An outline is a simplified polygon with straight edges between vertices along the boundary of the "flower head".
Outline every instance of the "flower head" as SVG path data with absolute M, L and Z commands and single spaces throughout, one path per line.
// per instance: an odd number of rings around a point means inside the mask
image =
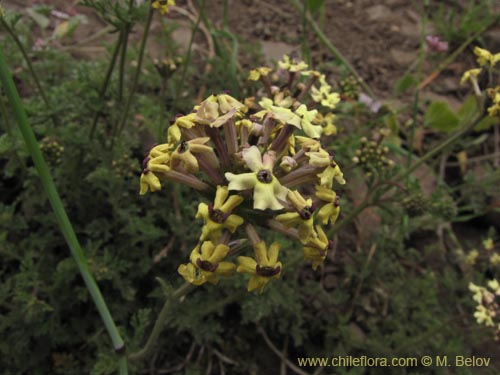
M 278 66 L 282 69 L 287 70 L 294 73 L 297 72 L 307 69 L 308 65 L 303 61 L 298 61 L 295 59 L 291 59 L 288 55 L 284 55 L 282 59 L 278 62 Z
M 278 260 L 280 246 L 276 242 L 271 245 L 267 251 L 266 244 L 262 241 L 254 244 L 255 258 L 243 256 L 238 257 L 238 263 L 237 272 L 244 273 L 251 275 L 247 288 L 250 293 L 255 290 L 262 293 L 268 282 L 273 278 L 277 278 L 280 276 L 282 269 L 282 264 Z
M 250 71 L 248 78 L 248 80 L 254 81 L 258 81 L 261 77 L 267 77 L 270 72 L 273 69 L 266 67 L 260 67 L 256 69 Z
M 334 225 L 340 213 L 340 207 L 337 194 L 332 190 L 323 186 L 316 186 L 316 196 L 323 201 L 328 202 L 320 209 L 318 213 L 318 217 L 321 221 L 323 225 L 330 223 Z
M 311 198 L 306 200 L 298 191 L 289 191 L 287 197 L 295 210 L 295 212 L 289 212 L 276 216 L 276 220 L 280 222 L 287 227 L 293 227 L 298 226 L 299 234 L 299 240 L 303 243 L 307 242 L 307 241 L 313 232 L 313 215 L 315 208 Z
M 175 5 L 175 0 L 156 0 L 152 3 L 152 7 L 155 9 L 159 10 L 162 15 L 166 14 L 170 11 L 169 10 L 170 7 Z
M 236 195 L 229 196 L 228 186 L 217 186 L 217 189 L 213 206 L 202 203 L 199 204 L 196 218 L 203 218 L 205 223 L 202 229 L 202 233 L 200 239 L 202 241 L 209 239 L 216 242 L 220 237 L 223 229 L 228 229 L 232 234 L 244 222 L 243 218 L 237 215 L 231 214 L 234 209 L 244 200 L 242 196 Z
M 169 149 L 170 145 L 159 145 L 152 148 L 147 156 L 143 161 L 143 171 L 140 180 L 140 194 L 144 195 L 150 190 L 153 192 L 161 189 L 161 184 L 157 174 L 162 174 L 170 171 L 171 169 L 169 164 L 171 157 Z
M 229 251 L 229 247 L 223 244 L 215 245 L 212 242 L 206 241 L 201 245 L 196 246 L 191 253 L 190 258 L 190 263 L 180 265 L 178 269 L 179 274 L 183 276 L 185 280 L 195 285 L 201 285 L 207 281 L 213 284 L 217 284 L 220 276 L 231 276 L 234 272 L 236 268 L 236 265 L 230 262 L 223 261 Z
M 240 191 L 249 189 L 253 189 L 253 208 L 263 210 L 267 209 L 278 210 L 283 208 L 283 204 L 280 202 L 285 200 L 287 193 L 287 189 L 282 186 L 277 178 L 273 175 L 272 170 L 275 163 L 275 152 L 269 151 L 262 156 L 258 146 L 252 146 L 242 151 L 243 158 L 248 168 L 252 171 L 251 173 L 235 174 L 228 172 L 224 175 L 229 182 L 228 189 Z
M 477 57 L 477 61 L 478 63 L 481 67 L 486 65 L 488 63 L 492 68 L 499 60 L 500 62 L 500 53 L 494 54 L 494 55 L 489 51 L 476 46 L 474 49 L 474 52 Z
M 319 265 L 323 264 L 324 260 L 325 260 L 329 250 L 331 250 L 333 246 L 333 242 L 328 239 L 324 231 L 320 225 L 317 225 L 316 228 L 317 234 L 312 235 L 306 243 L 303 249 L 304 253 L 304 259 L 312 261 L 312 267 L 315 271 Z

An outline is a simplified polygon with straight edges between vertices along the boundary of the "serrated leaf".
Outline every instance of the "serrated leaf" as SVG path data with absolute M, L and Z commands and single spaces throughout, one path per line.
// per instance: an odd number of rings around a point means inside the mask
M 172 285 L 161 278 L 159 277 L 155 277 L 156 281 L 160 284 L 163 291 L 166 297 L 169 298 L 171 297 L 174 291 L 174 289 Z
M 8 152 L 12 147 L 12 141 L 8 134 L 4 134 L 0 136 L 0 154 L 2 154 Z
M 437 101 L 430 104 L 425 113 L 424 121 L 424 125 L 443 132 L 450 132 L 454 130 L 459 124 L 459 119 L 457 115 L 450 109 L 447 103 L 439 101 Z

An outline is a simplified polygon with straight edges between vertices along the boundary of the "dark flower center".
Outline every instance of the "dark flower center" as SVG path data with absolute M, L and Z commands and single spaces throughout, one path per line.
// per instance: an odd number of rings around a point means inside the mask
M 216 271 L 218 267 L 218 263 L 214 264 L 206 260 L 203 260 L 199 259 L 196 261 L 196 265 L 201 269 L 208 272 L 214 272 Z
M 270 184 L 272 181 L 273 177 L 272 173 L 268 170 L 262 169 L 264 170 L 260 170 L 257 174 L 257 178 L 261 183 Z
M 257 265 L 256 268 L 256 274 L 260 276 L 267 277 L 271 277 L 276 275 L 280 273 L 281 269 L 280 265 L 274 268 L 268 266 L 262 267 L 259 265 Z
M 209 218 L 213 221 L 220 224 L 224 223 L 230 214 L 230 212 L 226 213 L 218 209 L 213 209 L 213 205 L 209 205 L 208 208 L 209 214 Z
M 307 220 L 311 218 L 313 214 L 315 207 L 305 206 L 300 212 L 299 210 L 299 215 L 303 220 Z
M 184 153 L 184 152 L 188 151 L 189 147 L 189 145 L 186 141 L 182 141 L 178 148 L 178 152 L 180 153 Z

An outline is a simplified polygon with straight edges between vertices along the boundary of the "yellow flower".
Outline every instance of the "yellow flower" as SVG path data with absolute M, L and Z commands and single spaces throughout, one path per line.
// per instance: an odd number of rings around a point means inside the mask
M 337 129 L 334 123 L 335 117 L 336 117 L 333 113 L 329 113 L 324 117 L 323 122 L 323 135 L 329 136 L 338 134 L 337 133 Z
M 140 195 L 144 195 L 150 190 L 153 192 L 161 189 L 161 184 L 157 174 L 161 175 L 163 173 L 169 172 L 171 169 L 170 165 L 171 155 L 169 151 L 169 145 L 163 144 L 151 149 L 148 155 L 143 162 L 143 171 L 140 178 Z
M 181 132 L 180 128 L 190 129 L 195 125 L 196 113 L 190 113 L 190 114 L 183 116 L 178 117 L 172 125 L 168 129 L 168 143 L 173 144 L 178 143 L 181 139 Z
M 227 255 L 229 251 L 229 246 L 222 244 L 215 246 L 211 241 L 206 241 L 200 246 L 196 246 L 191 253 L 190 258 L 190 263 L 186 265 L 180 265 L 177 272 L 182 275 L 185 280 L 195 285 L 201 285 L 207 281 L 213 284 L 217 284 L 221 275 L 227 277 L 232 275 L 236 269 L 236 265 L 230 262 L 224 262 L 223 260 Z
M 464 84 L 465 82 L 469 80 L 476 79 L 480 73 L 481 72 L 481 68 L 476 68 L 478 69 L 472 69 L 465 71 L 461 78 L 460 84 Z
M 172 152 L 171 157 L 171 165 L 174 170 L 178 164 L 183 168 L 189 172 L 196 172 L 199 170 L 199 166 L 198 161 L 194 154 L 203 154 L 199 156 L 204 159 L 208 153 L 212 153 L 213 149 L 209 146 L 205 145 L 210 139 L 209 137 L 202 137 L 198 138 L 195 138 L 189 141 L 182 141 L 175 151 Z
M 321 144 L 318 140 L 307 137 L 298 136 L 294 136 L 299 144 L 303 150 L 308 151 L 319 151 L 321 148 Z
M 323 129 L 320 125 L 313 125 L 312 122 L 315 119 L 318 112 L 317 110 L 308 111 L 306 105 L 302 104 L 295 111 L 301 118 L 301 127 L 304 132 L 308 137 L 315 138 L 320 138 L 322 133 Z
M 490 251 L 494 249 L 494 243 L 492 238 L 488 238 L 482 242 L 484 249 Z
M 333 110 L 340 101 L 340 96 L 338 93 L 330 92 L 332 87 L 327 84 L 321 85 L 319 89 L 313 86 L 311 89 L 311 96 L 314 101 Z
M 239 111 L 243 109 L 245 106 L 244 104 L 238 101 L 238 100 L 227 94 L 220 94 L 216 96 L 216 98 L 219 104 L 219 109 L 223 115 L 233 110 Z
M 313 215 L 314 209 L 312 199 L 305 200 L 298 191 L 289 191 L 287 197 L 292 204 L 296 211 L 297 212 L 289 212 L 276 216 L 276 220 L 286 226 L 287 228 L 298 225 L 299 239 L 302 243 L 305 243 L 313 233 Z
M 198 107 L 195 117 L 196 121 L 201 124 L 208 125 L 211 127 L 220 127 L 237 115 L 238 111 L 242 111 L 246 106 L 227 94 L 221 94 L 219 95 L 212 95 L 203 101 Z
M 333 241 L 328 240 L 327 236 L 320 225 L 317 225 L 316 228 L 317 234 L 311 236 L 305 245 L 303 249 L 304 253 L 304 259 L 312 261 L 312 267 L 315 271 L 319 265 L 323 263 L 326 258 L 328 251 L 332 249 L 333 245 Z
M 340 206 L 338 202 L 338 198 L 336 193 L 332 190 L 328 188 L 321 186 L 316 186 L 316 196 L 320 199 L 328 203 L 321 208 L 318 213 L 318 219 L 321 220 L 322 224 L 326 225 L 330 222 L 332 225 L 335 224 L 340 212 Z
M 495 279 L 488 281 L 488 286 L 495 294 L 499 294 L 498 293 L 500 289 L 500 285 L 499 282 Z
M 252 146 L 242 151 L 242 156 L 248 168 L 253 172 L 236 175 L 228 172 L 224 174 L 229 183 L 228 189 L 240 191 L 249 189 L 253 189 L 253 208 L 263 210 L 267 209 L 278 210 L 284 208 L 280 200 L 285 201 L 288 190 L 281 185 L 279 181 L 272 173 L 276 157 L 274 151 L 269 151 L 262 156 L 258 146 Z
M 500 264 L 500 255 L 497 253 L 493 253 L 489 259 L 491 265 L 495 266 L 499 266 Z
M 322 173 L 318 174 L 318 177 L 320 177 L 320 184 L 325 187 L 332 188 L 334 178 L 339 184 L 344 185 L 346 182 L 344 178 L 343 174 L 339 166 L 332 160 L 329 165 Z
M 284 124 L 289 124 L 301 129 L 301 118 L 295 113 L 291 109 L 274 105 L 274 103 L 271 99 L 267 98 L 263 98 L 258 104 L 264 109 L 253 115 L 257 118 L 262 119 L 266 115 L 270 116 L 270 117 L 275 119 Z
M 500 53 L 498 53 L 494 55 L 489 51 L 476 46 L 474 49 L 474 53 L 475 53 L 477 57 L 477 61 L 480 66 L 484 66 L 487 62 L 492 68 L 499 60 L 500 62 Z
M 292 169 L 296 168 L 298 164 L 297 164 L 296 160 L 289 156 L 283 156 L 282 160 L 280 164 L 280 168 L 282 169 L 287 173 L 289 173 Z
M 228 198 L 229 191 L 227 186 L 217 186 L 217 189 L 213 206 L 202 203 L 199 204 L 196 218 L 203 218 L 205 222 L 200 239 L 202 241 L 209 239 L 215 242 L 220 238 L 223 229 L 227 229 L 232 233 L 245 221 L 241 216 L 230 214 L 245 199 L 238 195 L 233 195 Z
M 483 299 L 483 292 L 485 288 L 474 284 L 475 283 L 469 282 L 468 288 L 473 294 L 473 299 L 476 303 L 481 304 Z
M 170 11 L 169 10 L 170 7 L 175 5 L 175 0 L 155 0 L 152 5 L 152 6 L 154 9 L 158 9 L 162 15 L 166 14 Z
M 279 250 L 280 246 L 276 242 L 271 245 L 267 251 L 266 244 L 262 241 L 254 244 L 255 255 L 255 259 L 250 257 L 242 256 L 238 257 L 239 266 L 237 268 L 237 272 L 244 273 L 251 275 L 247 288 L 250 293 L 255 290 L 262 293 L 268 282 L 273 278 L 277 278 L 280 276 L 282 269 L 282 264 L 278 260 Z
M 325 167 L 329 165 L 330 165 L 330 154 L 325 150 L 321 148 L 320 148 L 315 151 L 306 152 L 305 154 L 309 159 L 309 164 L 315 167 Z
M 290 59 L 289 55 L 284 55 L 282 59 L 283 60 L 278 61 L 278 66 L 282 69 L 287 70 L 290 72 L 299 72 L 303 70 L 307 69 L 308 65 L 303 61 L 298 61 L 295 59 Z
M 482 305 L 478 305 L 476 308 L 476 312 L 474 313 L 474 317 L 475 317 L 478 324 L 483 324 L 486 326 L 490 326 L 490 327 L 494 326 L 493 319 L 494 316 L 495 318 L 495 313 L 492 309 L 488 309 L 488 308 Z
M 491 106 L 487 109 L 489 116 L 494 117 L 496 116 L 500 116 L 500 93 L 496 92 L 492 97 L 493 105 Z
M 267 67 L 261 67 L 250 71 L 248 78 L 248 80 L 256 81 L 260 79 L 261 76 L 266 78 L 272 69 Z
M 474 265 L 476 263 L 477 259 L 479 256 L 479 252 L 475 249 L 474 249 L 470 251 L 465 258 L 465 263 L 470 265 Z

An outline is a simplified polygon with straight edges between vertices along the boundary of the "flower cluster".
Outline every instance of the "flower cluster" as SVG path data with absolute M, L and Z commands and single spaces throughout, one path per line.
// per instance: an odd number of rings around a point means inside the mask
M 175 5 L 175 0 L 155 0 L 154 2 L 153 0 L 152 7 L 155 9 L 159 10 L 162 15 L 166 14 L 170 11 L 169 10 L 170 7 Z
M 326 227 L 334 225 L 341 211 L 338 196 L 333 189 L 336 184 L 345 184 L 343 174 L 331 151 L 324 149 L 320 141 L 320 136 L 337 134 L 332 110 L 340 99 L 325 81 L 325 76 L 316 71 L 308 71 L 304 62 L 285 57 L 280 63 L 277 73 L 267 66 L 250 71 L 249 80 L 262 82 L 263 88 L 253 97 L 240 101 L 226 93 L 213 94 L 194 107 L 191 113 L 177 117 L 169 127 L 167 143 L 154 146 L 143 161 L 143 171 L 140 181 L 140 194 L 161 190 L 161 180 L 168 179 L 190 186 L 209 197 L 209 201 L 199 203 L 196 219 L 203 221 L 199 242 L 191 252 L 189 262 L 180 266 L 178 272 L 190 283 L 198 286 L 207 282 L 216 284 L 221 277 L 229 277 L 236 272 L 249 275 L 248 290 L 262 292 L 268 282 L 282 274 L 283 266 L 279 259 L 280 244 L 275 242 L 268 246 L 259 236 L 257 229 L 266 228 L 296 239 L 302 245 L 304 258 L 311 261 L 314 269 L 322 264 L 333 245 L 326 235 Z M 247 237 L 253 246 L 253 256 L 234 256 L 245 247 L 241 237 Z M 271 75 L 285 78 L 283 83 L 271 79 Z M 326 108 L 329 112 L 325 114 L 319 112 Z
M 500 336 L 500 322 L 498 318 L 500 315 L 500 309 L 497 298 L 500 296 L 500 283 L 495 279 L 488 281 L 486 289 L 486 287 L 475 285 L 473 282 L 469 283 L 469 289 L 473 294 L 473 300 L 477 303 L 474 315 L 478 324 L 493 328 L 496 341 Z
M 387 146 L 382 146 L 381 144 L 385 135 L 389 134 L 388 129 L 383 129 L 377 133 L 377 140 L 369 140 L 365 137 L 361 138 L 361 145 L 356 151 L 352 161 L 362 167 L 368 176 L 376 172 L 381 172 L 393 166 L 394 162 L 387 157 L 389 150 Z
M 54 166 L 60 164 L 62 160 L 62 156 L 64 151 L 64 147 L 58 141 L 53 139 L 49 137 L 44 137 L 40 143 L 40 149 L 43 153 L 44 157 L 48 162 L 49 164 Z
M 478 68 L 468 70 L 462 75 L 461 84 L 468 82 L 470 82 L 478 96 L 481 96 L 481 89 L 478 82 L 480 77 L 484 75 L 489 77 L 490 84 L 494 85 L 493 72 L 495 67 L 498 62 L 500 62 L 500 53 L 493 54 L 488 50 L 478 47 L 474 47 L 474 53 L 477 57 Z M 500 117 L 500 86 L 497 79 L 495 87 L 486 87 L 486 93 L 488 96 L 491 103 L 487 110 L 490 117 Z

